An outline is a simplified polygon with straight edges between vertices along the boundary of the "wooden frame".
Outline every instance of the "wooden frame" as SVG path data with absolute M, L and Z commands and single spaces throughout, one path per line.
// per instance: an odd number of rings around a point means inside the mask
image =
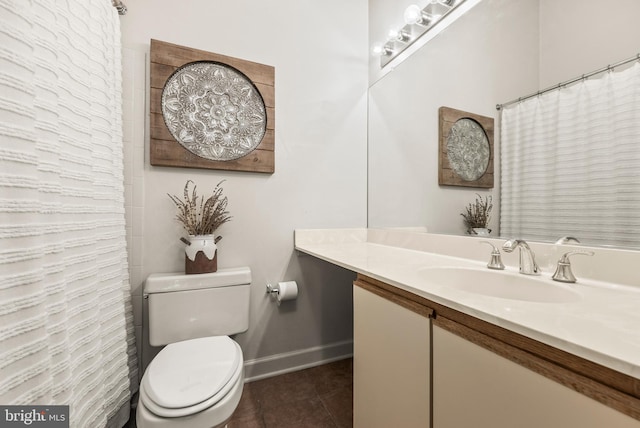
M 156 166 L 164 166 L 198 168 L 270 173 L 275 172 L 275 71 L 274 67 L 151 39 L 150 53 L 150 164 Z M 184 65 L 196 61 L 214 61 L 234 67 L 248 77 L 260 92 L 265 104 L 267 116 L 266 132 L 256 149 L 239 159 L 228 161 L 214 161 L 197 156 L 186 149 L 175 140 L 166 126 L 162 115 L 161 98 L 165 83 L 175 70 Z
M 479 115 L 447 107 L 440 107 L 439 112 L 439 162 L 438 175 L 439 185 L 445 185 L 484 188 L 493 188 L 494 184 L 494 119 L 489 117 Z M 473 121 L 483 129 L 488 141 L 489 147 L 489 157 L 486 169 L 480 177 L 473 180 L 467 180 L 457 173 L 451 164 L 447 147 L 452 128 L 460 119 L 469 119 Z

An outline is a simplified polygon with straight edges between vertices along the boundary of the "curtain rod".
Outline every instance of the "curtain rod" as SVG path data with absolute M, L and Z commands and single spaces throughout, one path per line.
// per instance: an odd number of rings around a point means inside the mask
M 611 65 L 599 69 L 575 78 L 562 82 L 558 84 L 525 96 L 500 104 L 496 104 L 496 109 L 500 110 L 504 107 L 513 104 L 518 103 L 527 99 L 552 91 L 588 78 L 606 71 L 611 71 L 618 67 L 636 60 L 640 60 L 640 52 L 634 56 Z
M 125 4 L 120 0 L 112 0 L 112 4 L 117 10 L 119 15 L 126 15 L 127 11 L 127 8 Z

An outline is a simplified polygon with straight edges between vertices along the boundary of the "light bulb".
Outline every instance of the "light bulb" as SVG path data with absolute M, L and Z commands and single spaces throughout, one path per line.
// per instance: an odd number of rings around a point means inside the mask
M 407 7 L 404 13 L 404 19 L 405 23 L 411 25 L 416 24 L 420 22 L 422 18 L 421 10 L 419 6 L 414 4 Z
M 439 15 L 432 15 L 421 9 L 416 5 L 411 5 L 405 10 L 404 17 L 406 23 L 410 25 L 420 25 L 426 27 L 432 24 L 436 20 L 441 16 Z
M 389 29 L 388 35 L 389 39 L 396 39 L 399 35 L 400 34 L 397 30 L 391 29 L 390 31 Z
M 392 54 L 393 52 L 391 48 L 389 46 L 385 45 L 384 46 L 380 45 L 375 45 L 372 50 L 375 55 L 382 56 L 388 56 Z

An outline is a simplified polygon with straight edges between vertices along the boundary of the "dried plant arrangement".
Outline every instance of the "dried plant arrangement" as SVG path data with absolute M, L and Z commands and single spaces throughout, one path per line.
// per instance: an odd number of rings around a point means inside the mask
M 460 214 L 464 219 L 464 223 L 469 233 L 475 228 L 487 228 L 490 220 L 490 216 L 492 209 L 492 196 L 488 195 L 483 199 L 478 193 L 475 203 L 470 203 L 466 208 L 466 212 Z
M 221 186 L 224 180 L 218 183 L 214 189 L 212 195 L 207 199 L 198 196 L 196 190 L 196 185 L 192 180 L 188 180 L 184 186 L 183 200 L 174 195 L 167 194 L 178 208 L 178 212 L 176 218 L 183 226 L 189 235 L 212 235 L 222 225 L 231 220 L 231 217 L 226 209 L 228 201 L 227 197 L 222 195 L 223 190 Z M 190 191 L 190 185 L 194 188 Z

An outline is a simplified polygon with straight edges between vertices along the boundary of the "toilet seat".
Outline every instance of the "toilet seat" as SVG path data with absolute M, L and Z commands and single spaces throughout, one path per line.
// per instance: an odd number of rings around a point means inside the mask
M 242 376 L 243 366 L 242 352 L 238 344 L 226 336 L 216 336 L 183 341 L 167 345 L 150 363 L 143 377 L 140 388 L 140 400 L 150 411 L 158 416 L 172 418 L 190 415 L 200 412 L 214 405 L 226 396 Z

